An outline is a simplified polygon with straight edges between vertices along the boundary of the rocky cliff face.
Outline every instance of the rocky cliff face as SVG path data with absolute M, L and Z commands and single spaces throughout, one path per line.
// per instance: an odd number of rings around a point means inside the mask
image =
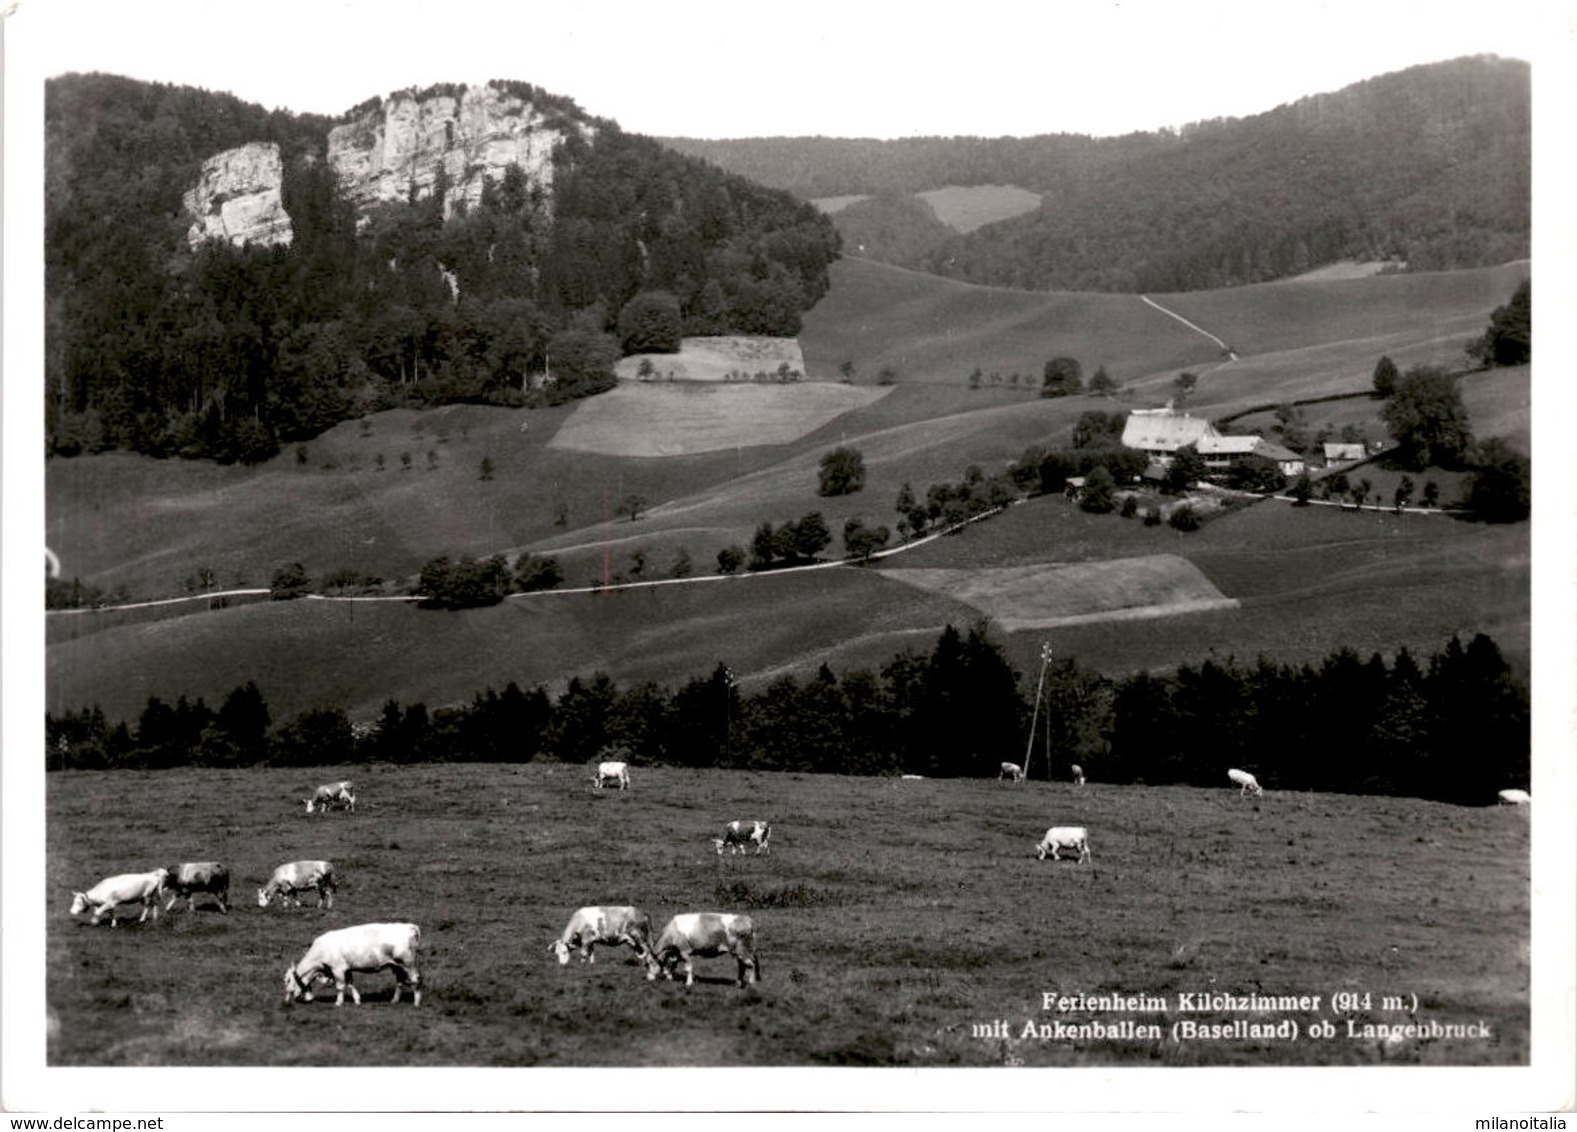
M 527 99 L 490 85 L 454 88 L 458 93 L 394 94 L 328 131 L 326 156 L 342 194 L 361 214 L 374 203 L 407 200 L 413 184 L 418 200 L 431 195 L 441 168 L 449 186 L 445 198 L 446 219 L 461 200 L 474 206 L 480 199 L 485 178 L 501 181 L 509 164 L 520 165 L 530 187 L 541 189 L 551 201 L 554 148 L 573 133 L 589 141 L 596 127 L 571 121 L 560 113 L 546 113 Z M 184 204 L 194 220 L 187 237 L 193 247 L 210 238 L 263 246 L 288 245 L 293 237 L 291 221 L 282 204 L 282 159 L 277 144 L 257 142 L 220 153 L 206 160 L 198 184 L 184 195 Z
M 183 204 L 195 220 L 187 233 L 192 247 L 210 239 L 224 240 L 238 246 L 246 242 L 262 246 L 289 245 L 293 236 L 292 224 L 282 205 L 282 162 L 278 144 L 257 142 L 222 152 L 205 161 L 197 184 L 183 196 Z
M 397 94 L 384 99 L 380 105 L 329 131 L 327 158 L 338 179 L 341 193 L 360 210 L 376 202 L 406 200 L 414 183 L 417 199 L 431 195 L 440 168 L 446 177 L 445 216 L 451 215 L 458 201 L 479 202 L 485 177 L 500 181 L 510 163 L 519 165 L 531 186 L 551 192 L 554 148 L 573 131 L 588 139 L 594 131 L 589 125 L 568 125 L 561 115 L 550 120 L 536 107 L 519 96 L 488 85 L 459 88 L 458 94 Z

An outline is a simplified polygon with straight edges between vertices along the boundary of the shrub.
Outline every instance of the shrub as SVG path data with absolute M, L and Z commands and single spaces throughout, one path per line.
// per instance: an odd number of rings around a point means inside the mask
M 275 570 L 270 585 L 270 600 L 288 600 L 304 596 L 310 587 L 310 579 L 300 563 L 292 563 Z
M 517 561 L 514 580 L 517 588 L 522 592 L 534 592 L 552 589 L 560 585 L 563 580 L 563 574 L 559 564 L 555 558 L 548 556 L 540 557 L 529 553 L 524 555 Z

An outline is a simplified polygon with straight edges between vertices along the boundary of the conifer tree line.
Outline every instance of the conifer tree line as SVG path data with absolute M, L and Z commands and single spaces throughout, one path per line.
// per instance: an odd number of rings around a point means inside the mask
M 266 111 L 228 95 L 94 74 L 54 78 L 46 86 L 46 422 L 51 454 L 70 455 L 120 448 L 152 455 L 258 462 L 345 419 L 383 408 L 468 401 L 513 405 L 555 403 L 607 389 L 621 354 L 677 350 L 681 335 L 798 333 L 801 313 L 822 297 L 839 244 L 833 225 L 811 206 L 584 115 L 569 102 L 516 83 L 509 88 L 558 115 L 596 125 L 594 141 L 571 136 L 556 153 L 551 201 L 514 166 L 487 187 L 478 206 L 444 216 L 449 186 L 441 174 L 430 195 L 376 206 L 360 218 L 340 195 L 324 155 L 330 118 Z M 284 167 L 282 197 L 294 233 L 289 247 L 235 247 L 212 240 L 190 251 L 182 194 L 195 184 L 206 157 L 256 140 L 279 144 Z
M 1210 659 L 1171 672 L 1110 678 L 1060 657 L 1043 674 L 1017 672 L 982 623 L 962 631 L 948 625 L 928 653 L 905 649 L 880 667 L 835 673 L 825 665 L 807 680 L 786 675 L 746 694 L 724 663 L 674 689 L 651 681 L 621 687 L 605 673 L 574 677 L 556 698 L 541 687 L 485 689 L 467 703 L 436 708 L 388 700 L 375 722 L 357 725 L 337 706 L 315 708 L 276 722 L 255 682 L 237 687 L 215 711 L 202 700 L 150 698 L 137 720 L 110 722 L 99 707 L 47 716 L 47 765 L 50 770 L 366 763 L 585 761 L 614 756 L 639 764 L 863 775 L 920 774 L 932 777 L 995 777 L 1001 761 L 1026 762 L 1030 779 L 1064 779 L 1070 763 L 1079 763 L 1092 784 L 1221 786 L 1228 766 L 1252 770 L 1267 789 L 1415 796 L 1460 804 L 1490 804 L 1499 789 L 1529 785 L 1529 695 L 1490 637 L 1454 638 L 1427 658 L 1400 649 L 1389 661 L 1343 648 L 1312 664 Z

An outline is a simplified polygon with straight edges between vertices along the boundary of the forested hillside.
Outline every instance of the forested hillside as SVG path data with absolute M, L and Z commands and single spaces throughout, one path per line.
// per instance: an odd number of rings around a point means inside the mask
M 442 177 L 431 193 L 353 213 L 323 158 L 330 119 L 267 111 L 224 94 L 91 73 L 57 78 L 46 89 L 47 416 L 51 453 L 66 455 L 121 447 L 149 454 L 255 461 L 350 416 L 395 405 L 467 400 L 512 404 L 562 400 L 606 387 L 622 350 L 673 348 L 681 334 L 794 334 L 801 314 L 824 293 L 838 234 L 814 208 L 584 115 L 569 101 L 514 82 L 505 87 L 593 128 L 566 141 L 556 153 L 551 197 L 509 172 L 488 186 L 478 207 L 445 209 Z M 284 163 L 282 194 L 294 234 L 289 246 L 263 248 L 212 241 L 189 250 L 183 198 L 208 156 L 253 140 L 278 144 Z
M 883 209 L 884 239 L 868 241 L 869 252 L 905 266 L 975 282 L 1034 289 L 1180 292 L 1283 278 L 1338 259 L 1386 260 L 1413 271 L 1495 264 L 1529 254 L 1532 106 L 1528 65 L 1486 55 L 1411 68 L 1244 118 L 1203 122 L 1172 131 L 1099 139 L 1058 135 L 1024 139 L 928 138 L 883 142 L 853 139 L 761 139 L 671 143 L 754 179 L 810 197 L 924 191 L 943 185 L 1013 184 L 1043 194 L 1043 206 L 1034 213 L 943 240 L 922 212 L 902 235 L 891 231 L 899 210 Z M 871 221 L 849 210 L 839 214 L 839 224 Z

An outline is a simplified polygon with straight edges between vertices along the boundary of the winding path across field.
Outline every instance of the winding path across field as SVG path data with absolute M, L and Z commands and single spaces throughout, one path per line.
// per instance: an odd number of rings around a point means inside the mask
M 1226 341 L 1207 331 L 1178 313 L 1163 306 L 1145 295 L 1139 295 L 1141 301 L 1158 311 L 1176 320 L 1197 333 L 1209 339 L 1222 349 L 1228 356 L 1228 363 L 1237 360 L 1237 355 Z

